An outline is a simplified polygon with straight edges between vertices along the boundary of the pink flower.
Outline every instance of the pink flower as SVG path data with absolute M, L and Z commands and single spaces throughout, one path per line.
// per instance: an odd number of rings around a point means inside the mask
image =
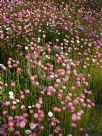
M 22 73 L 22 69 L 21 68 L 17 68 L 17 73 L 21 74 Z
M 82 132 L 85 130 L 83 128 L 79 128 L 79 131 Z
M 77 121 L 77 115 L 76 114 L 72 114 L 72 121 Z
M 25 95 L 23 94 L 21 94 L 21 99 L 24 99 L 25 97 Z
M 21 105 L 21 110 L 25 110 L 24 111 L 26 110 L 26 106 L 25 105 Z
M 55 107 L 53 109 L 54 112 L 61 112 L 61 108 Z
M 74 103 L 75 105 L 79 103 L 80 102 L 76 99 L 73 101 L 73 105 Z
M 55 129 L 55 133 L 59 134 L 59 133 L 63 132 L 62 131 L 61 127 L 56 127 Z
M 56 83 L 60 83 L 62 81 L 60 79 L 56 79 Z
M 73 104 L 72 102 L 69 102 L 67 106 L 70 108 L 74 105 Z
M 73 128 L 77 128 L 77 125 L 74 123 L 72 123 L 71 126 Z
M 11 108 L 14 110 L 16 110 L 16 106 L 14 104 Z
M 8 102 L 7 100 L 4 104 L 5 106 L 9 106 L 10 104 L 9 100 Z
M 44 112 L 43 111 L 39 111 L 38 116 L 38 121 L 43 121 L 43 120 L 45 116 Z
M 16 85 L 16 82 L 12 82 L 11 85 L 13 87 L 17 86 Z
M 21 121 L 19 125 L 20 125 L 21 128 L 24 128 L 26 124 L 25 121 Z
M 34 113 L 34 118 L 37 119 L 38 117 L 38 113 Z
M 52 92 L 48 91 L 47 94 L 49 96 L 53 95 L 52 94 Z
M 38 109 L 42 108 L 41 107 L 41 104 L 37 103 L 36 105 L 35 103 L 35 107 Z
M 73 113 L 74 113 L 76 109 L 74 108 L 76 107 L 71 107 L 70 109 L 72 114 Z
M 72 100 L 70 96 L 68 95 L 67 94 L 66 99 L 67 101 L 71 101 Z

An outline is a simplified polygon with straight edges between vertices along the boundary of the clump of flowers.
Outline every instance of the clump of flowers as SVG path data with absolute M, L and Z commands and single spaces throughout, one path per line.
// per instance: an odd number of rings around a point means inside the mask
M 1 113 L 0 118 L 0 135 L 4 136 L 8 135 L 13 136 L 21 136 L 25 135 L 32 136 L 41 136 L 45 135 L 52 136 L 56 135 L 61 136 L 88 136 L 86 129 L 91 109 L 94 107 L 93 95 L 92 90 L 89 89 L 89 81 L 91 77 L 90 72 L 91 67 L 98 67 L 102 68 L 102 48 L 101 31 L 102 25 L 100 20 L 102 14 L 95 12 L 93 13 L 90 9 L 86 10 L 80 6 L 79 10 L 76 10 L 77 4 L 74 5 L 70 3 L 58 5 L 52 1 L 22 1 L 16 0 L 13 2 L 2 2 L 2 8 L 0 8 L 1 21 L 0 32 L 1 35 L 0 38 L 2 42 L 0 53 L 1 54 L 0 75 L 0 109 Z

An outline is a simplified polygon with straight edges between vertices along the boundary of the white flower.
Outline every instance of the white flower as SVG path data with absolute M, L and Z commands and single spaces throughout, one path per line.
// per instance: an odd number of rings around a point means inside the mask
M 68 55 L 68 53 L 65 53 L 65 55 Z
M 49 117 L 53 117 L 53 113 L 49 111 L 48 114 Z
M 6 30 L 11 30 L 11 28 L 9 27 L 7 27 Z
M 85 136 L 89 136 L 90 135 L 86 133 Z
M 68 39 L 67 41 L 66 39 L 66 43 L 69 43 Z
M 77 112 L 77 115 L 81 116 L 81 113 L 79 112 Z
M 14 96 L 9 96 L 10 99 L 14 99 Z
M 66 135 L 69 136 L 73 136 L 70 134 Z
M 29 49 L 28 46 L 25 46 L 25 50 L 28 50 Z
M 80 41 L 78 40 L 75 42 L 80 43 Z
M 9 93 L 10 96 L 13 96 L 14 94 L 11 90 Z
M 62 51 L 63 49 L 63 47 L 59 47 L 61 48 Z
M 79 112 L 82 114 L 84 114 L 84 111 L 82 110 Z
M 63 52 L 59 53 L 62 55 L 63 55 Z
M 30 125 L 30 129 L 33 130 L 36 126 L 36 124 L 32 123 Z
M 89 47 L 93 46 L 91 45 L 93 44 L 89 43 Z
M 0 85 L 0 90 L 2 90 L 2 87 Z
M 27 129 L 29 130 L 25 130 L 25 132 L 28 136 L 31 132 L 31 130 Z
M 28 106 L 29 109 L 33 108 L 31 107 L 33 106 Z
M 102 32 L 100 32 L 100 35 L 102 35 Z
M 54 75 L 50 75 L 50 78 L 54 78 Z
M 14 101 L 11 103 L 15 104 L 18 102 Z
M 38 44 L 40 41 L 40 37 L 38 37 Z
M 72 41 L 71 39 L 71 43 L 74 43 L 73 39 Z
M 20 102 L 19 98 L 18 100 L 17 98 L 17 102 Z
M 0 34 L 4 33 L 2 32 L 4 31 L 0 30 Z
M 31 47 L 31 50 L 34 50 L 34 47 Z
M 2 64 L 0 64 L 0 69 L 5 70 L 6 70 L 6 67 Z

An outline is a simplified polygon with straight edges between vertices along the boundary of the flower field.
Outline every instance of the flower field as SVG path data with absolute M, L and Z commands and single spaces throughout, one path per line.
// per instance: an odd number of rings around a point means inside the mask
M 50 0 L 46 1 L 42 0 L 5 0 L 7 1 L 1 0 L 0 3 L 0 136 L 102 136 L 102 2 L 99 0 L 95 0 L 94 2 L 86 0 Z

